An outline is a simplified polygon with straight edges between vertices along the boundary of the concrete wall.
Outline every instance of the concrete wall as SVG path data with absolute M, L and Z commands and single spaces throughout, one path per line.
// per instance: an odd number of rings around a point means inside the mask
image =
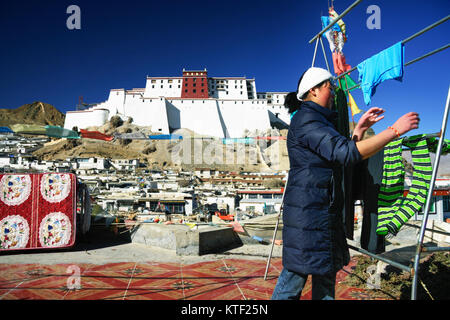
M 148 224 L 143 224 L 136 228 L 131 235 L 131 239 L 133 243 L 139 243 L 171 250 L 175 250 L 177 255 L 198 255 L 221 252 L 242 246 L 242 242 L 237 234 L 229 227 L 208 227 L 197 230 L 191 230 L 187 225 L 170 225 Z

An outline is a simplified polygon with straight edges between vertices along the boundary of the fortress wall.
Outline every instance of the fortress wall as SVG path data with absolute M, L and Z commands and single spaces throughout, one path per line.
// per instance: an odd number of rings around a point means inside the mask
M 263 100 L 240 100 L 233 101 L 219 100 L 218 102 L 221 114 L 223 118 L 230 138 L 239 138 L 244 136 L 244 132 L 246 129 L 251 131 L 258 130 L 263 131 L 271 128 L 269 116 L 267 109 L 267 103 Z
M 80 129 L 85 129 L 91 126 L 101 126 L 107 121 L 109 113 L 109 109 L 94 109 L 96 110 L 74 111 L 70 111 L 66 113 L 64 128 L 71 130 L 75 125 Z
M 272 112 L 274 115 L 278 115 L 278 118 L 284 122 L 288 125 L 290 124 L 290 115 L 287 110 L 283 105 L 268 105 L 268 111 Z
M 110 92 L 107 102 L 108 108 L 110 111 L 110 117 L 111 117 L 117 113 L 124 114 L 125 94 L 125 90 L 123 89 L 111 89 Z
M 129 117 L 133 118 L 133 124 L 140 126 L 151 126 L 153 132 L 158 132 L 166 134 L 170 133 L 169 132 L 169 128 L 165 103 L 164 98 L 143 99 L 137 96 L 133 97 L 127 94 L 124 109 L 124 114 Z
M 171 123 L 171 127 L 175 129 L 182 128 L 187 128 L 199 134 L 223 138 L 224 136 L 224 130 L 218 111 L 216 99 L 168 99 L 168 102 L 172 105 L 168 109 L 169 123 Z M 179 117 L 179 127 L 172 127 L 176 125 Z

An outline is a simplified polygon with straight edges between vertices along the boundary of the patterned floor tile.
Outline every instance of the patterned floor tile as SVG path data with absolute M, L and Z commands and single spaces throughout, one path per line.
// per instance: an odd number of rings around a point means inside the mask
M 232 281 L 226 283 L 222 283 L 215 286 L 208 290 L 204 290 L 203 292 L 199 290 L 196 293 L 187 291 L 186 294 L 186 300 L 244 300 L 244 296 L 242 292 Z
M 111 289 L 97 288 L 92 289 L 85 289 L 73 290 L 69 292 L 64 296 L 64 300 L 121 300 L 124 298 L 126 290 L 122 288 Z
M 86 289 L 101 289 L 108 290 L 113 289 L 122 290 L 126 290 L 130 282 L 131 276 L 124 276 L 122 275 L 116 276 L 109 273 L 93 272 L 88 272 L 82 274 L 80 278 L 80 282 L 81 288 Z
M 0 264 L 0 300 L 33 299 L 46 299 L 57 300 L 62 299 L 97 300 L 101 299 L 116 300 L 179 300 L 183 299 L 192 300 L 269 300 L 283 267 L 281 258 L 273 258 L 270 263 L 266 281 L 264 277 L 267 260 L 260 260 L 221 259 L 190 264 L 177 263 L 141 262 L 112 263 L 103 265 L 87 264 L 58 264 L 54 265 L 32 264 Z M 336 279 L 336 300 L 369 300 L 380 299 L 380 296 L 369 290 L 346 287 L 344 280 L 352 273 L 357 261 L 353 258 L 345 268 L 338 272 Z M 311 300 L 311 277 L 309 277 L 302 292 L 301 300 Z M 70 282 L 76 279 L 77 274 L 81 275 L 78 282 Z
M 136 266 L 137 269 L 140 269 L 145 272 L 147 271 L 158 270 L 163 270 L 178 271 L 182 267 L 182 263 L 170 263 L 150 262 L 139 262 Z
M 170 288 L 153 288 L 151 289 L 147 288 L 143 288 L 138 290 L 134 289 L 132 290 L 128 290 L 125 295 L 124 300 L 183 300 L 184 296 L 182 290 L 178 289 Z
M 196 270 L 200 269 L 205 270 L 212 270 L 219 269 L 224 266 L 223 260 L 222 259 L 218 259 L 218 260 L 202 262 L 190 264 L 183 264 L 182 267 L 183 270 Z
M 181 275 L 184 279 L 191 280 L 195 280 L 202 279 L 206 281 L 217 282 L 226 282 L 231 280 L 229 275 L 228 272 L 220 270 L 213 269 L 212 272 L 210 270 L 204 269 L 189 269 L 187 270 L 183 269 L 181 273 Z
M 101 265 L 91 265 L 91 267 L 85 272 L 100 272 L 105 273 L 126 274 L 131 274 L 137 263 L 133 262 L 123 262 L 121 263 L 112 263 Z
M 1 297 L 1 300 L 60 300 L 65 296 L 65 292 L 61 290 L 48 289 L 42 288 L 27 289 L 23 289 L 17 288 L 19 289 L 10 290 L 8 293 Z
M 147 271 L 142 271 L 135 274 L 133 276 L 130 280 L 125 297 L 126 300 L 180 300 L 184 298 L 183 292 L 185 284 L 182 280 L 181 275 L 181 270 L 175 271 L 155 268 Z
M 184 286 L 184 291 L 185 299 L 198 299 L 199 296 L 205 297 L 209 293 L 211 293 L 217 290 L 222 290 L 226 288 L 236 286 L 235 281 L 228 276 L 223 275 L 217 276 L 212 276 L 208 274 L 207 270 L 198 269 L 196 270 L 183 270 L 182 279 Z

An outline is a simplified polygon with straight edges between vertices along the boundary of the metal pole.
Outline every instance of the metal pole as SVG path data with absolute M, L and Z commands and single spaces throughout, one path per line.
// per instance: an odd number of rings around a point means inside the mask
M 422 252 L 429 252 L 446 251 L 450 251 L 450 247 L 422 247 Z
M 331 73 L 327 58 L 323 43 L 321 36 L 320 39 L 319 37 L 320 41 L 324 57 L 327 68 L 330 73 Z
M 446 45 L 441 47 L 428 53 L 417 58 L 404 64 L 404 66 L 407 66 L 411 64 L 421 60 L 427 57 L 439 52 L 448 48 L 449 46 L 450 48 L 450 44 L 448 44 Z
M 412 271 L 412 269 L 407 266 L 403 265 L 399 263 L 389 259 L 370 252 L 361 248 L 356 247 L 349 244 L 348 243 L 348 247 L 351 249 L 367 255 L 378 260 L 385 262 L 401 270 L 411 273 Z
M 425 28 L 411 36 L 403 40 L 402 39 L 402 44 L 404 44 L 415 38 L 424 33 L 441 24 L 449 19 L 450 19 L 450 15 L 447 16 L 440 20 Z
M 428 217 L 434 185 L 438 169 L 440 157 L 444 140 L 446 127 L 448 118 L 449 105 L 450 101 L 450 85 L 449 87 L 443 119 L 442 121 L 441 134 L 436 152 L 433 170 L 426 202 L 422 224 L 418 240 L 414 264 L 414 275 L 412 284 L 411 295 L 411 300 L 416 300 L 417 292 L 417 283 L 419 270 L 419 266 L 420 254 L 422 250 L 423 243 Z
M 326 27 L 323 29 L 317 34 L 309 41 L 310 44 L 317 38 L 319 37 L 325 32 L 329 29 L 338 21 L 343 17 L 351 10 L 363 0 L 357 0 L 352 4 L 337 17 Z
M 315 60 L 316 56 L 317 48 L 319 42 L 319 38 L 316 42 L 315 49 L 314 48 L 314 53 L 311 67 L 314 67 Z
M 274 231 L 273 237 L 272 239 L 272 243 L 269 255 L 267 262 L 265 271 L 264 280 L 266 280 L 269 266 L 270 264 L 272 254 L 275 240 L 277 231 L 279 224 L 279 220 L 282 210 L 284 202 L 284 198 L 289 177 L 289 173 L 288 172 L 285 186 L 283 192 L 282 200 L 279 213 L 278 213 L 276 225 Z
M 342 73 L 338 76 L 335 78 L 337 79 L 341 78 L 347 74 L 351 73 L 351 72 L 356 70 L 357 68 L 356 66 L 347 71 L 343 73 Z
M 426 228 L 426 232 L 427 231 L 440 234 L 449 236 L 450 234 L 450 233 L 438 230 L 432 229 L 430 229 Z M 419 229 L 422 227 L 411 224 L 405 223 L 404 225 L 406 226 L 415 228 Z M 428 138 L 428 135 L 427 136 Z

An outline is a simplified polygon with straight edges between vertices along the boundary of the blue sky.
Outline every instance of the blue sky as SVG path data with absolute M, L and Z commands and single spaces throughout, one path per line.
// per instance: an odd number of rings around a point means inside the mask
M 320 16 L 326 14 L 329 0 L 311 1 L 296 0 L 260 1 L 233 0 L 169 1 L 75 1 L 54 0 L 50 1 L 11 1 L 0 3 L 0 37 L 2 44 L 0 54 L 0 108 L 14 108 L 37 100 L 52 104 L 62 112 L 74 110 L 80 96 L 90 103 L 106 101 L 111 88 L 134 88 L 145 87 L 145 76 L 180 76 L 183 69 L 208 69 L 208 76 L 243 76 L 256 79 L 256 91 L 295 91 L 299 76 L 311 65 L 315 45 L 307 43 L 321 28 Z M 343 50 L 347 63 L 353 66 L 448 15 L 450 11 L 450 2 L 446 0 L 419 1 L 415 0 L 363 1 L 343 19 L 347 27 L 348 39 Z M 450 50 L 448 49 L 405 68 L 403 82 L 388 81 L 379 85 L 370 105 L 386 109 L 385 119 L 373 127 L 377 133 L 395 122 L 398 117 L 409 111 L 418 111 L 421 118 L 421 128 L 410 133 L 432 133 L 440 130 L 449 85 L 450 63 Z M 405 45 L 405 60 L 409 61 L 448 43 L 450 28 L 450 20 Z M 69 30 L 66 26 L 67 6 L 77 4 L 81 10 L 81 30 Z M 365 13 L 369 5 L 378 5 L 381 13 L 381 29 L 367 29 L 366 22 L 371 14 Z M 355 0 L 334 0 L 334 7 L 339 14 Z M 360 89 L 351 92 L 359 107 L 367 111 Z M 326 67 L 320 45 L 315 66 Z M 330 49 L 324 41 L 327 57 L 332 67 Z M 356 80 L 359 74 L 356 70 L 350 75 Z

